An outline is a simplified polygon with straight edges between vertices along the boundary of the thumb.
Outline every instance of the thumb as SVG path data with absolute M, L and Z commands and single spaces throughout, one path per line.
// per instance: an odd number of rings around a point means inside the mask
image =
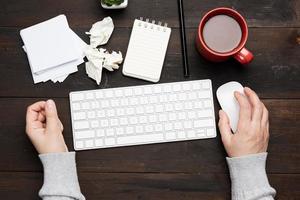
M 47 128 L 50 132 L 58 130 L 59 125 L 58 120 L 58 118 L 56 106 L 54 101 L 50 99 L 51 100 L 47 100 L 45 108 L 46 122 L 46 130 Z
M 223 143 L 226 144 L 224 143 L 228 144 L 229 143 L 232 136 L 231 128 L 230 127 L 229 123 L 229 119 L 226 113 L 222 110 L 220 110 L 219 113 L 219 122 L 218 124 L 220 131 Z

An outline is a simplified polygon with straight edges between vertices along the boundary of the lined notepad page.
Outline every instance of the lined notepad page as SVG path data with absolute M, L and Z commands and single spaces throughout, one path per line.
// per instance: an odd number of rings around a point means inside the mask
M 123 74 L 129 76 L 153 82 L 158 82 L 160 78 L 161 73 L 167 48 L 171 32 L 171 29 L 165 26 L 158 25 L 153 23 L 136 19 L 134 23 L 126 56 L 123 67 Z

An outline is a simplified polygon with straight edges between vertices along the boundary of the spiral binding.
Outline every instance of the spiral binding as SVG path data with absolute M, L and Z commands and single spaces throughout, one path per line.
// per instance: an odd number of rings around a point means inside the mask
M 138 26 L 146 28 L 154 29 L 156 26 L 156 28 L 159 32 L 161 29 L 165 32 L 167 30 L 168 26 L 167 22 L 166 24 L 165 22 L 163 26 L 163 23 L 160 21 L 158 21 L 156 25 L 156 23 L 155 20 L 151 20 L 151 23 L 149 18 L 146 18 L 145 21 L 143 17 L 141 17 L 139 18 L 140 22 L 139 21 Z

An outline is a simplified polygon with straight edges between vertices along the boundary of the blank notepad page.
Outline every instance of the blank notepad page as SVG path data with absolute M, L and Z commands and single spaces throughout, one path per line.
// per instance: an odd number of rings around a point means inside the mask
M 153 82 L 158 82 L 160 78 L 161 73 L 168 44 L 171 32 L 171 29 L 165 26 L 158 25 L 150 22 L 136 19 L 134 23 L 126 56 L 123 67 L 123 74 L 129 76 Z

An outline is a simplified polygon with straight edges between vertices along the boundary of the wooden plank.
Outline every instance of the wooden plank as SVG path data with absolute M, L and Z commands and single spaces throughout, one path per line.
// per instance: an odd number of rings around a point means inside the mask
M 300 23 L 299 19 L 300 17 L 300 0 L 255 0 L 247 1 L 225 0 L 214 1 L 208 0 L 204 0 L 200 1 L 196 0 L 190 0 L 188 1 L 184 1 L 186 26 L 189 27 L 198 27 L 200 21 L 203 16 L 209 11 L 215 8 L 220 7 L 227 7 L 232 8 L 236 10 L 242 14 L 245 18 L 247 22 L 249 27 L 299 27 Z
M 157 172 L 208 173 L 223 173 L 227 171 L 223 146 L 219 136 L 215 139 L 203 140 L 163 144 L 159 144 L 97 150 L 87 151 L 82 151 L 77 153 L 77 161 L 79 171 L 117 172 Z M 0 120 L 0 152 L 6 152 L 2 154 L 0 165 L 0 171 L 41 171 L 41 166 L 34 149 L 24 133 L 26 106 L 41 99 L 32 98 L 0 98 Z M 267 169 L 269 173 L 300 173 L 300 156 L 299 152 L 300 144 L 300 140 L 299 133 L 300 127 L 298 122 L 300 118 L 300 100 L 265 100 L 264 102 L 269 109 L 271 117 L 271 138 L 269 146 L 269 154 Z M 73 150 L 72 134 L 71 130 L 69 104 L 68 99 L 61 99 L 54 99 L 57 103 L 60 117 L 65 129 L 64 133 L 67 144 L 70 150 Z M 215 102 L 216 114 L 219 107 Z
M 91 24 L 107 16 L 111 16 L 115 21 L 117 27 L 130 27 L 135 17 L 146 17 L 157 20 L 166 21 L 171 27 L 179 27 L 178 19 L 177 0 L 158 0 L 154 1 L 142 0 L 131 0 L 127 9 L 120 11 L 108 11 L 101 8 L 99 1 L 92 1 L 78 0 L 75 2 L 71 0 L 66 0 L 58 2 L 54 2 L 49 0 L 38 0 L 26 1 L 11 0 L 8 5 L 5 0 L 0 0 L 0 26 L 19 27 L 26 27 L 48 19 L 62 13 L 67 16 L 71 27 L 84 27 L 89 28 Z M 299 19 L 300 13 L 300 2 L 297 0 L 257 0 L 247 1 L 225 0 L 190 0 L 184 2 L 186 23 L 187 27 L 197 27 L 202 16 L 208 11 L 214 8 L 224 6 L 234 8 L 243 14 L 248 22 L 250 27 L 299 27 L 300 23 Z
M 176 0 L 163 1 L 131 0 L 128 7 L 123 10 L 106 10 L 102 8 L 99 1 L 94 1 L 76 0 L 76 2 L 70 0 L 66 0 L 58 2 L 54 2 L 49 0 L 32 0 L 25 3 L 15 0 L 11 0 L 9 4 L 2 0 L 0 2 L 0 26 L 5 27 L 27 27 L 61 14 L 65 14 L 67 17 L 71 27 L 84 27 L 89 29 L 93 23 L 102 19 L 107 16 L 111 16 L 113 19 L 117 27 L 131 27 L 135 18 L 141 17 L 154 19 L 158 21 L 165 21 L 169 23 L 169 25 L 178 27 L 178 16 Z
M 209 199 L 230 199 L 230 184 L 228 174 L 173 174 L 149 173 L 145 174 L 129 173 L 79 173 L 79 179 L 82 192 L 88 200 L 97 199 L 113 200 L 118 199 L 145 199 L 158 200 L 162 199 L 166 200 L 171 199 L 189 200 L 198 199 L 204 200 Z M 42 173 L 24 172 L 10 173 L 0 172 L 0 194 L 3 199 L 20 199 L 27 200 L 37 199 L 38 191 L 42 185 Z M 298 199 L 300 196 L 299 183 L 300 185 L 300 175 L 276 174 L 269 174 L 270 183 L 277 191 L 276 199 Z
M 188 29 L 188 51 L 190 66 L 191 77 L 188 79 L 183 79 L 182 59 L 181 54 L 180 39 L 178 29 L 173 30 L 160 82 L 170 82 L 186 80 L 202 79 L 212 78 L 214 90 L 223 83 L 232 80 L 236 80 L 255 89 L 263 98 L 300 98 L 300 85 L 295 83 L 300 83 L 300 68 L 298 63 L 300 52 L 299 46 L 296 42 L 297 30 L 292 28 L 288 29 L 275 28 L 265 29 L 256 28 L 250 30 L 248 48 L 253 51 L 255 58 L 253 62 L 247 67 L 242 67 L 235 61 L 231 60 L 217 64 L 208 62 L 199 56 L 195 48 L 194 40 L 196 33 L 196 29 Z M 63 84 L 54 84 L 50 82 L 34 85 L 26 56 L 21 47 L 22 43 L 19 37 L 18 30 L 13 28 L 4 28 L 0 33 L 0 56 L 2 60 L 0 64 L 0 74 L 5 75 L 0 78 L 0 97 L 14 96 L 19 97 L 67 97 L 70 91 L 93 89 L 99 88 L 93 80 L 89 79 L 85 73 L 84 65 L 79 66 L 79 72 L 72 74 Z M 121 70 L 111 73 L 104 70 L 102 82 L 100 88 L 131 86 L 151 83 L 123 76 Z M 117 28 L 114 33 L 109 43 L 105 48 L 109 50 L 121 50 L 125 56 L 130 35 L 130 29 L 122 28 Z M 88 38 L 84 33 L 85 29 L 79 29 L 75 31 L 87 42 Z

